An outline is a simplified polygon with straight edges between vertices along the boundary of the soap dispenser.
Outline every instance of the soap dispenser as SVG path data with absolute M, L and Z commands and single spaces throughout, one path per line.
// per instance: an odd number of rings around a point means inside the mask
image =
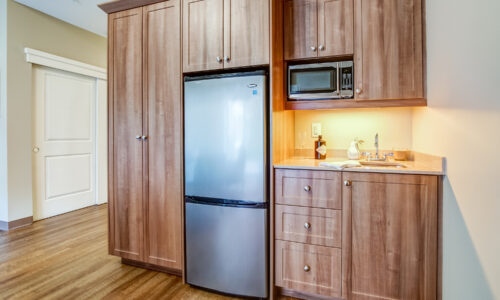
M 359 160 L 361 156 L 361 153 L 359 148 L 359 144 L 361 144 L 365 141 L 356 139 L 355 140 L 351 142 L 350 146 L 347 151 L 347 155 L 348 159 L 353 160 Z
M 322 135 L 319 135 L 317 141 L 315 141 L 315 147 L 314 145 L 315 153 L 315 159 L 322 159 L 320 160 L 326 159 L 327 150 L 326 145 L 326 141 L 322 140 Z

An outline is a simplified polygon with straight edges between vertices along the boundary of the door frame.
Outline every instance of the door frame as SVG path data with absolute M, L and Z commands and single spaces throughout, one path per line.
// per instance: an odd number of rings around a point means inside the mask
M 103 68 L 81 62 L 34 49 L 30 48 L 24 48 L 25 58 L 27 63 L 33 64 L 86 76 L 93 78 L 96 82 L 95 122 L 95 182 L 95 204 L 100 205 L 108 202 L 108 183 L 107 179 L 108 175 L 108 126 L 107 122 L 108 118 L 107 107 L 107 70 Z M 33 203 L 34 210 L 37 205 Z M 34 196 L 32 201 L 35 202 Z

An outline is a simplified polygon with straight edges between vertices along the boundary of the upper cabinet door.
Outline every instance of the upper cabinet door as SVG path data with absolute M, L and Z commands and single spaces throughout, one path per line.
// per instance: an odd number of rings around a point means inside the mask
M 330 56 L 353 55 L 353 45 L 354 35 L 353 31 L 354 23 L 353 0 L 318 0 L 318 56 Z
M 189 72 L 219 69 L 223 69 L 223 4 L 224 0 L 183 0 L 183 72 Z
M 415 99 L 424 97 L 423 84 L 422 4 L 420 0 L 354 0 L 355 22 L 355 79 L 356 99 L 361 100 L 394 99 Z
M 144 64 L 144 90 L 145 134 L 149 138 L 144 142 L 147 155 L 145 160 L 146 170 L 145 190 L 147 194 L 145 201 L 145 262 L 178 270 L 182 269 L 182 175 L 182 117 L 180 43 L 180 0 L 170 0 L 144 7 L 143 21 Z
M 143 134 L 142 98 L 142 7 L 109 15 L 108 41 L 109 45 L 109 102 L 108 117 L 109 127 L 109 177 L 110 245 L 110 253 L 126 258 L 141 261 L 143 253 L 143 143 L 135 137 Z
M 224 67 L 228 68 L 257 65 L 269 64 L 269 0 L 224 0 Z
M 318 57 L 318 15 L 317 0 L 285 0 L 284 11 L 285 22 L 284 20 L 285 59 L 289 60 L 293 59 L 310 58 Z

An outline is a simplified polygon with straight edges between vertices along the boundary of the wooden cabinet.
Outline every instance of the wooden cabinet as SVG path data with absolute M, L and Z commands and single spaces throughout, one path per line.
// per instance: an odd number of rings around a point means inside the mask
M 437 299 L 438 271 L 438 213 L 439 201 L 438 176 L 391 174 L 310 170 L 275 169 L 274 241 L 275 245 L 275 282 L 282 294 L 307 299 L 319 296 L 343 298 L 349 300 L 412 299 L 430 300 Z M 317 200 L 342 198 L 341 205 L 331 209 Z M 320 193 L 310 197 L 308 193 L 319 188 Z
M 182 119 L 180 43 L 180 0 L 170 0 L 161 3 L 120 12 L 109 15 L 109 175 L 109 233 L 110 253 L 131 260 L 176 270 L 182 270 Z
M 269 63 L 269 0 L 183 0 L 183 72 L 191 72 L 257 65 L 264 65 Z
M 144 135 L 149 136 L 145 145 L 145 196 L 145 260 L 149 263 L 175 269 L 182 269 L 182 200 L 183 196 L 182 169 L 183 156 L 182 141 L 183 128 L 182 124 L 181 75 L 180 46 L 180 7 L 179 0 L 171 0 L 161 3 L 144 7 L 143 27 L 144 55 L 143 65 L 144 75 L 144 118 Z
M 431 300 L 437 298 L 437 268 L 438 240 L 437 233 L 438 209 L 437 176 L 351 173 L 346 172 L 342 175 L 345 182 L 343 190 L 343 214 L 344 218 L 343 229 L 343 296 L 349 299 L 420 299 Z
M 113 14 L 109 16 L 109 76 L 108 80 L 109 106 L 109 211 L 109 241 L 110 253 L 126 258 L 136 260 L 142 259 L 143 253 L 143 167 L 142 163 L 143 153 L 143 143 L 136 139 L 136 135 L 142 135 L 142 9 L 140 8 Z
M 344 56 L 353 54 L 353 0 L 285 0 L 285 59 L 290 60 L 334 56 Z
M 421 0 L 354 0 L 355 18 L 355 77 L 356 99 L 361 100 L 396 99 L 415 99 L 424 97 L 423 80 L 423 46 L 422 5 Z
M 223 29 L 224 0 L 183 0 L 183 68 L 184 72 L 221 69 L 223 68 Z

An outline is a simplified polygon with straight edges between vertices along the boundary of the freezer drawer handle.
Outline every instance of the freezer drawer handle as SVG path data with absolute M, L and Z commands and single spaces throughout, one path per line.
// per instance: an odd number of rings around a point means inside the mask
M 307 272 L 311 271 L 310 270 L 310 266 L 309 265 L 305 265 L 304 267 L 304 271 Z
M 304 187 L 304 189 L 307 193 L 308 192 L 311 190 L 311 186 L 307 185 Z

